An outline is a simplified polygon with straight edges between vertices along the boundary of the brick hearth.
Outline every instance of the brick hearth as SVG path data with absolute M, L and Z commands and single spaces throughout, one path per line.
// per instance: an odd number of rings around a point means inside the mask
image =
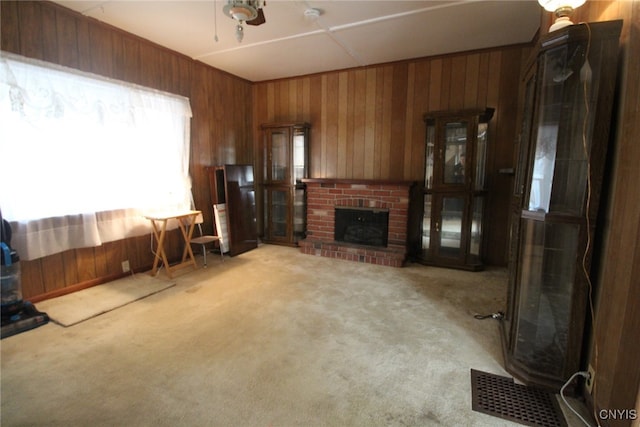
M 307 238 L 299 242 L 301 253 L 388 266 L 401 267 L 407 258 L 407 238 L 410 198 L 411 190 L 416 182 L 401 181 L 352 180 L 340 179 L 304 179 L 307 189 Z M 336 206 L 374 208 L 384 208 L 389 210 L 388 247 L 378 247 L 352 244 L 334 241 L 334 225 L 335 215 L 334 211 Z

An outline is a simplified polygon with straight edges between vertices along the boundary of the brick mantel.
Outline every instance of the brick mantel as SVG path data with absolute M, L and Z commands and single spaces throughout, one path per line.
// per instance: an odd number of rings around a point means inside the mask
M 299 242 L 302 253 L 369 263 L 401 267 L 407 256 L 407 235 L 411 189 L 417 183 L 413 181 L 395 181 L 336 179 L 312 179 L 303 179 L 307 187 L 307 238 Z M 370 208 L 383 208 L 389 210 L 388 244 L 386 248 L 350 244 L 334 240 L 335 206 Z

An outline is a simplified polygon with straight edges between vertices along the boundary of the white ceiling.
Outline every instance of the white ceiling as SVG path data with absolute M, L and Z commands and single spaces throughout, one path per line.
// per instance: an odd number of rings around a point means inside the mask
M 438 1 L 432 0 L 413 1 L 386 0 L 268 0 L 263 10 L 267 22 L 259 26 L 244 25 L 244 41 L 238 42 L 235 36 L 236 22 L 221 11 L 227 0 L 166 1 L 154 0 L 121 1 L 113 0 L 58 0 L 57 3 L 215 67 L 251 81 L 261 81 L 463 51 L 528 42 L 532 40 L 539 26 L 542 9 L 535 0 L 502 0 L 498 1 L 468 0 Z M 317 8 L 323 13 L 315 20 L 306 19 L 304 12 L 307 8 Z

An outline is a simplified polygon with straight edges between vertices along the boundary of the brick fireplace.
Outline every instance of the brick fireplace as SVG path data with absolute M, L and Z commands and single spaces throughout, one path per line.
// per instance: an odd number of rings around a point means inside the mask
M 301 253 L 388 266 L 401 267 L 407 258 L 408 250 L 409 210 L 412 189 L 416 183 L 412 181 L 389 181 L 333 179 L 304 179 L 307 189 L 307 238 L 299 242 Z M 356 244 L 335 240 L 335 208 L 352 208 L 375 211 L 383 210 L 388 213 L 388 234 L 385 247 L 362 244 Z

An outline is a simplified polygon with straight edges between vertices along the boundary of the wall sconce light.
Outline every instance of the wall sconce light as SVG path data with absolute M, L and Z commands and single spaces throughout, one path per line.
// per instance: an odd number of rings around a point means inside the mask
M 539 4 L 546 10 L 550 12 L 554 12 L 556 16 L 556 19 L 553 25 L 549 28 L 549 32 L 555 31 L 557 30 L 573 24 L 569 17 L 573 11 L 575 9 L 584 4 L 587 0 L 538 0 Z

